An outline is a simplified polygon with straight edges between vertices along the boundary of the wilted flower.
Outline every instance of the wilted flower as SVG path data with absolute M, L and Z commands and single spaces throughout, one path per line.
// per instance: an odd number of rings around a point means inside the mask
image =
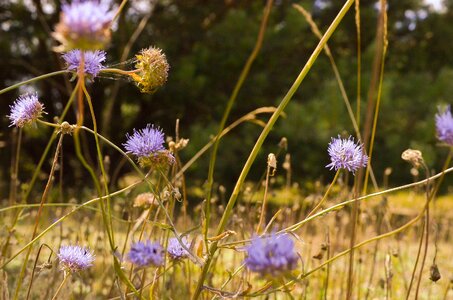
M 356 144 L 351 136 L 347 139 L 341 139 L 340 136 L 337 138 L 333 138 L 329 144 L 328 149 L 328 153 L 332 162 L 325 167 L 336 170 L 341 169 L 346 169 L 351 172 L 355 173 L 355 171 L 362 167 L 366 166 L 368 162 L 368 156 L 364 152 L 363 148 L 363 144 Z
M 453 118 L 451 113 L 451 109 L 450 104 L 443 112 L 439 107 L 439 111 L 437 115 L 436 113 L 435 119 L 437 135 L 438 139 L 443 142 L 451 146 L 453 146 Z
M 403 160 L 407 161 L 412 164 L 413 167 L 417 169 L 418 168 L 423 165 L 424 165 L 424 160 L 422 154 L 422 152 L 418 150 L 408 149 L 404 151 L 401 156 Z
M 189 254 L 186 249 L 183 248 L 177 238 L 170 238 L 168 242 L 167 251 L 168 253 L 171 258 L 176 260 L 184 258 L 188 256 L 189 256 Z M 181 240 L 185 247 L 188 248 L 190 247 L 190 244 L 184 236 Z
M 28 93 L 20 96 L 16 100 L 13 105 L 10 105 L 11 111 L 10 115 L 6 116 L 11 120 L 11 126 L 23 127 L 28 124 L 31 124 L 38 119 L 42 115 L 44 107 L 43 104 L 38 101 L 38 93 Z
M 65 61 L 68 70 L 71 71 L 78 72 L 80 67 L 82 52 L 84 56 L 84 72 L 92 76 L 92 77 L 96 77 L 100 70 L 104 68 L 102 64 L 106 59 L 106 52 L 102 50 L 88 51 L 83 51 L 76 49 L 77 50 L 72 50 L 62 55 L 62 56 Z
M 95 259 L 95 255 L 87 248 L 85 247 L 66 245 L 68 246 L 62 246 L 59 250 L 58 257 L 63 269 L 70 272 L 77 272 L 88 268 L 92 266 Z
M 142 49 L 139 54 L 136 55 L 136 64 L 135 66 L 138 71 L 131 74 L 132 79 L 135 81 L 141 92 L 146 93 L 153 93 L 167 81 L 169 66 L 165 54 L 162 53 L 161 49 L 151 47 L 147 49 Z
M 75 49 L 90 50 L 102 49 L 109 43 L 111 36 L 110 28 L 115 12 L 111 9 L 110 0 L 73 0 L 72 3 L 63 3 L 59 23 L 56 25 L 53 37 L 62 44 L 57 50 L 64 51 Z
M 163 250 L 162 246 L 157 242 L 152 243 L 151 241 L 147 241 L 146 243 L 140 242 L 133 243 L 130 251 L 128 254 L 128 258 L 130 262 L 140 267 L 145 267 L 151 265 L 157 266 L 157 267 L 162 265 L 164 261 Z
M 297 266 L 298 256 L 294 249 L 294 242 L 290 236 L 286 234 L 281 234 L 279 235 L 274 234 L 264 237 L 257 237 L 253 238 L 250 245 L 246 247 L 247 255 L 245 260 L 245 264 L 251 271 L 260 273 L 262 275 L 278 275 L 287 271 L 293 270 Z
M 148 123 L 146 127 L 138 131 L 134 129 L 132 136 L 126 134 L 127 140 L 123 145 L 127 152 L 136 156 L 141 165 L 145 166 L 174 163 L 174 156 L 167 150 L 163 147 L 164 141 L 164 134 L 161 129 Z

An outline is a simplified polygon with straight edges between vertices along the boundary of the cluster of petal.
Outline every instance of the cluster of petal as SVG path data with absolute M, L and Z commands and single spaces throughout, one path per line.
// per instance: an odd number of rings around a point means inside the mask
M 151 47 L 147 49 L 142 49 L 139 54 L 136 55 L 136 64 L 135 66 L 139 73 L 134 73 L 131 75 L 133 80 L 135 81 L 141 92 L 146 93 L 153 93 L 167 81 L 168 76 L 169 66 L 165 54 L 158 48 Z
M 66 50 L 76 49 L 89 50 L 102 49 L 110 40 L 111 35 L 110 30 L 111 23 L 115 14 L 111 7 L 110 1 L 106 0 L 73 0 L 72 3 L 63 3 L 59 22 L 56 26 L 53 35 L 62 45 L 59 49 Z
M 62 55 L 63 58 L 66 64 L 67 70 L 75 72 L 79 72 L 80 65 L 82 58 L 82 53 L 84 56 L 84 73 L 93 76 L 91 77 L 96 77 L 100 70 L 104 68 L 102 64 L 106 59 L 106 52 L 102 50 L 88 51 L 83 51 L 76 49 L 68 52 Z
M 265 237 L 257 237 L 253 238 L 250 245 L 246 247 L 247 255 L 245 260 L 245 264 L 251 271 L 259 273 L 262 275 L 278 275 L 294 269 L 297 265 L 298 260 L 298 256 L 294 249 L 294 241 L 289 235 L 285 234 L 275 235 L 277 234 L 273 234 Z
M 132 263 L 140 267 L 144 267 L 152 265 L 159 266 L 163 265 L 164 260 L 163 249 L 161 245 L 157 242 L 146 241 L 148 242 L 137 242 L 132 244 L 130 251 L 128 254 L 128 260 Z
M 178 240 L 177 238 L 170 238 L 168 242 L 167 251 L 170 257 L 171 258 L 176 260 L 181 259 L 182 259 L 189 256 L 189 254 L 186 249 L 183 248 L 181 244 Z M 184 245 L 188 250 L 190 246 L 190 244 L 184 236 L 181 240 Z
M 87 248 L 78 246 L 66 245 L 68 246 L 62 246 L 59 250 L 58 257 L 60 261 L 60 264 L 64 270 L 71 272 L 76 272 L 87 269 L 92 266 L 95 259 L 95 255 Z
M 368 156 L 364 152 L 363 148 L 363 144 L 355 143 L 354 139 L 351 136 L 347 139 L 341 139 L 340 136 L 337 138 L 333 138 L 329 144 L 328 149 L 328 153 L 332 162 L 325 167 L 336 170 L 341 169 L 345 169 L 349 171 L 354 173 L 358 169 L 366 166 L 368 162 Z
M 8 116 L 11 122 L 11 126 L 22 127 L 35 121 L 42 115 L 44 108 L 43 104 L 39 102 L 37 93 L 29 93 L 21 95 L 17 98 L 13 105 L 10 105 L 11 112 Z
M 133 135 L 126 134 L 127 140 L 123 145 L 128 153 L 135 155 L 142 165 L 169 164 L 174 163 L 174 157 L 164 146 L 164 134 L 161 129 L 150 124 L 148 124 L 145 128 L 138 130 L 138 131 L 134 129 Z
M 440 108 L 438 114 L 436 114 L 435 119 L 437 136 L 440 141 L 444 142 L 449 145 L 453 146 L 453 119 L 450 106 L 449 106 L 442 112 Z

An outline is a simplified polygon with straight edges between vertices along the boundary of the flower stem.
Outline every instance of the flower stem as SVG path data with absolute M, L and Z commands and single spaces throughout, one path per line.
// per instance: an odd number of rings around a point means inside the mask
M 67 279 L 71 276 L 67 274 L 65 270 L 64 275 L 64 276 L 63 280 L 59 286 L 56 292 L 55 291 L 55 295 L 52 298 L 52 300 L 56 300 L 62 288 L 66 282 L 67 280 Z
M 306 76 L 329 39 L 332 35 L 354 2 L 354 0 L 347 0 L 342 8 L 327 30 L 298 76 L 293 84 L 269 120 L 255 144 L 244 166 L 231 195 L 216 231 L 218 236 L 222 233 L 231 215 L 238 196 L 247 175 L 264 141 L 278 119 Z M 208 257 L 203 267 L 194 293 L 191 299 L 199 299 L 203 286 L 204 281 L 206 277 L 214 255 L 218 247 L 218 241 L 214 241 L 211 245 L 208 251 Z
M 67 73 L 70 71 L 64 70 L 60 70 L 62 71 L 58 71 L 49 73 L 39 76 L 33 78 L 28 80 L 23 81 L 8 87 L 1 90 L 0 91 L 0 95 L 4 93 L 15 89 L 23 85 L 27 84 L 47 78 L 58 75 Z

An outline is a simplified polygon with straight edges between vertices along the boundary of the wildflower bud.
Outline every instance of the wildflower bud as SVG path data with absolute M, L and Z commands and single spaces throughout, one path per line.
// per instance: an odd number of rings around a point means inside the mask
M 61 124 L 60 129 L 61 134 L 72 134 L 76 127 L 75 125 L 71 125 L 66 121 L 65 121 Z
M 433 263 L 433 264 L 430 268 L 430 277 L 429 277 L 431 281 L 436 282 L 441 279 L 441 275 L 438 268 L 437 264 Z
M 387 167 L 384 171 L 385 176 L 390 176 L 392 172 L 393 171 L 391 167 Z
M 271 152 L 268 156 L 268 158 L 267 163 L 270 168 L 276 169 L 277 167 L 277 161 L 275 155 L 272 153 Z
M 283 149 L 287 150 L 288 145 L 288 141 L 286 137 L 282 137 L 282 138 L 279 143 L 278 146 Z
M 162 53 L 161 49 L 151 47 L 147 49 L 142 49 L 139 54 L 136 55 L 136 65 L 137 73 L 132 73 L 131 76 L 136 83 L 142 93 L 153 93 L 167 81 L 168 76 L 169 66 L 165 54 Z
M 422 152 L 418 150 L 408 149 L 404 151 L 401 156 L 403 160 L 407 161 L 412 164 L 414 168 L 418 168 L 425 163 L 424 162 L 422 155 Z
M 282 166 L 283 168 L 283 169 L 287 170 L 287 171 L 291 169 L 291 156 L 288 152 L 285 156 L 285 160 Z
M 157 206 L 159 205 L 157 200 L 155 198 L 154 194 L 150 193 L 142 193 L 138 195 L 135 197 L 133 206 L 136 207 L 142 207 Z

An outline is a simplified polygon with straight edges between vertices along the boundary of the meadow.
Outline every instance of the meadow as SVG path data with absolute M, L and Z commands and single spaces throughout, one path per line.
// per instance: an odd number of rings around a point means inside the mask
M 30 4 L 31 18 L 44 30 L 21 46 L 22 36 L 13 41 L 14 31 L 23 32 L 27 22 L 11 22 L 15 18 L 26 18 L 27 3 L 0 2 L 8 13 L 0 16 L 6 43 L 5 57 L 24 56 L 41 51 L 54 63 L 43 66 L 35 56 L 37 68 L 22 68 L 10 58 L 11 75 L 1 72 L 0 96 L 6 110 L 1 126 L 2 172 L 0 218 L 0 299 L 451 299 L 453 295 L 453 263 L 451 255 L 453 219 L 451 189 L 453 122 L 448 78 L 453 78 L 448 59 L 431 77 L 433 101 L 419 100 L 426 95 L 395 84 L 423 77 L 398 65 L 404 38 L 395 41 L 394 17 L 405 11 L 409 35 L 431 18 L 448 18 L 453 6 L 447 3 L 442 14 L 415 0 L 396 8 L 385 0 L 374 2 L 347 0 L 339 4 L 327 1 L 263 1 L 183 4 L 176 1 L 117 1 L 75 0 L 66 2 L 48 1 Z M 177 51 L 188 54 L 183 41 L 186 27 L 167 21 L 170 14 L 184 21 L 183 15 L 204 15 L 198 25 L 206 29 L 219 18 L 224 20 L 206 35 L 214 36 L 213 48 L 224 45 L 247 49 L 231 56 L 212 54 L 203 43 L 195 44 L 197 55 L 173 60 Z M 284 48 L 275 37 L 296 34 L 291 28 L 304 25 L 305 55 L 276 67 L 269 51 Z M 211 55 L 231 64 L 221 71 L 203 65 Z M 162 49 L 156 45 L 141 46 L 148 36 L 164 38 Z M 274 95 L 267 85 L 283 85 L 285 92 Z M 322 78 L 327 69 L 331 73 L 322 86 L 308 78 Z M 202 76 L 203 72 L 221 77 L 220 85 Z M 352 46 L 344 42 L 347 31 L 354 33 Z M 226 34 L 239 28 L 244 31 L 244 44 L 239 35 Z M 171 27 L 174 35 L 166 41 L 162 32 Z M 291 78 L 277 73 L 296 68 Z M 433 68 L 442 56 L 425 63 Z M 413 122 L 412 116 L 423 116 L 419 123 Z M 263 95 L 279 99 L 269 103 Z M 392 42 L 399 47 L 390 55 Z M 420 90 L 430 82 L 421 80 Z M 304 104 L 303 97 L 315 99 Z M 309 92 L 299 92 L 307 84 Z M 197 93 L 205 94 L 206 104 Z

